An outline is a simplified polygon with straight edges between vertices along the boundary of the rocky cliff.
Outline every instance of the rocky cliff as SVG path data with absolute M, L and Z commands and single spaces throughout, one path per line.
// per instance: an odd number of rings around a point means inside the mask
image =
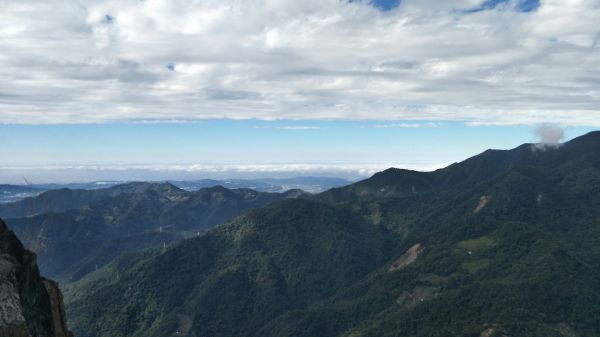
M 13 232 L 9 230 L 4 222 L 0 218 L 0 337 L 72 337 L 65 324 L 64 306 L 62 302 L 62 296 L 55 282 L 47 280 L 40 276 L 36 261 L 36 255 L 25 249 Z

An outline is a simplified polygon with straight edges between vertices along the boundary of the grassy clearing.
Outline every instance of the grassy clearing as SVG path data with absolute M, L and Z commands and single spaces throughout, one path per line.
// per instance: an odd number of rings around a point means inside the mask
M 489 259 L 482 259 L 478 260 L 468 261 L 462 264 L 462 267 L 466 269 L 472 274 L 477 272 L 482 269 L 487 267 L 491 264 L 491 260 Z
M 474 239 L 466 240 L 462 241 L 457 244 L 459 247 L 464 249 L 468 251 L 476 252 L 491 248 L 495 246 L 496 244 L 495 240 L 489 236 L 484 236 Z

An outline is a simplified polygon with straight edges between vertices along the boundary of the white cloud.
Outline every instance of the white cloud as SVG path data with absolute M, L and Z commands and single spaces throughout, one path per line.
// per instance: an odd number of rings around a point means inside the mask
M 277 126 L 273 127 L 269 126 L 255 126 L 254 129 L 270 129 L 285 130 L 298 131 L 313 130 L 317 130 L 322 129 L 318 126 L 312 126 L 298 125 L 294 125 L 292 126 Z
M 460 10 L 477 6 L 483 0 L 404 0 L 398 9 L 384 13 L 363 2 L 347 2 L 336 0 L 231 0 L 96 0 L 14 1 L 0 0 L 0 123 L 96 123 L 113 121 L 192 120 L 216 118 L 301 119 L 461 120 L 474 124 L 510 124 L 552 122 L 568 125 L 600 125 L 600 0 L 542 0 L 539 10 L 527 13 L 501 9 L 465 14 Z
M 317 130 L 321 128 L 317 126 L 280 126 L 282 127 L 278 127 L 278 129 L 289 130 Z
M 398 123 L 378 124 L 371 127 L 376 128 L 424 128 L 422 127 L 429 128 L 434 128 L 439 126 L 441 124 L 437 123 L 427 122 L 429 123 Z
M 170 165 L 86 165 L 64 166 L 57 165 L 47 166 L 12 166 L 0 167 L 0 172 L 5 182 L 12 183 L 22 183 L 24 176 L 35 183 L 54 182 L 76 182 L 106 180 L 133 180 L 148 179 L 152 180 L 169 179 L 232 178 L 294 177 L 299 176 L 332 176 L 350 179 L 365 178 L 390 167 L 398 167 L 415 170 L 430 171 L 443 167 L 446 163 L 405 162 L 387 163 L 347 163 L 325 163 L 321 164 L 307 163 L 242 164 L 192 164 Z
M 565 130 L 561 127 L 556 125 L 548 124 L 542 124 L 538 125 L 534 131 L 536 136 L 540 141 L 534 145 L 533 150 L 544 150 L 547 148 L 556 148 L 561 145 L 560 141 L 565 137 Z
M 548 143 L 555 144 L 560 142 L 564 138 L 565 134 L 564 129 L 558 126 L 549 124 L 542 124 L 535 129 L 535 133 L 538 138 L 540 143 Z

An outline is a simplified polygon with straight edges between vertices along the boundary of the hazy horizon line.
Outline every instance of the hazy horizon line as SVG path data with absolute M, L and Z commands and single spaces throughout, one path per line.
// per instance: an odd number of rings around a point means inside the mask
M 444 167 L 446 163 L 420 162 L 381 162 L 379 163 L 284 163 L 230 164 L 179 164 L 171 165 L 167 164 L 141 165 L 39 165 L 0 167 L 0 183 L 22 183 L 26 180 L 35 184 L 58 183 L 77 183 L 101 181 L 168 180 L 226 179 L 288 178 L 306 176 L 341 178 L 349 180 L 354 180 L 368 177 L 376 173 L 392 167 L 421 171 L 431 171 Z

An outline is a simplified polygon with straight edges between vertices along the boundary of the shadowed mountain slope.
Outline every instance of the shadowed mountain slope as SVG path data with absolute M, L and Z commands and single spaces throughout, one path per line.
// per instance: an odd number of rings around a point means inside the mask
M 13 232 L 9 230 L 4 222 L 0 218 L 0 337 L 72 337 L 66 326 L 66 321 L 62 296 L 56 283 L 41 277 L 37 268 L 35 254 L 26 250 Z
M 298 191 L 289 191 L 285 193 L 262 193 L 247 189 L 230 190 L 219 186 L 200 190 L 195 192 L 187 192 L 167 183 L 160 184 L 136 183 L 111 188 L 103 192 L 106 196 L 93 200 L 80 209 L 61 212 L 46 213 L 29 217 L 9 219 L 16 233 L 23 239 L 27 246 L 39 253 L 40 267 L 44 273 L 60 280 L 69 281 L 78 279 L 85 274 L 107 263 L 120 254 L 147 248 L 165 245 L 199 233 L 249 209 L 261 207 L 273 202 L 303 194 Z
M 7 218 L 15 218 L 32 216 L 47 213 L 57 213 L 82 208 L 95 201 L 104 198 L 117 196 L 121 194 L 137 194 L 152 191 L 173 197 L 178 194 L 183 194 L 185 192 L 168 183 L 134 182 L 115 186 L 109 188 L 88 190 L 84 189 L 75 189 L 63 188 L 44 192 L 36 196 L 23 199 L 12 203 L 0 204 L 0 216 Z

